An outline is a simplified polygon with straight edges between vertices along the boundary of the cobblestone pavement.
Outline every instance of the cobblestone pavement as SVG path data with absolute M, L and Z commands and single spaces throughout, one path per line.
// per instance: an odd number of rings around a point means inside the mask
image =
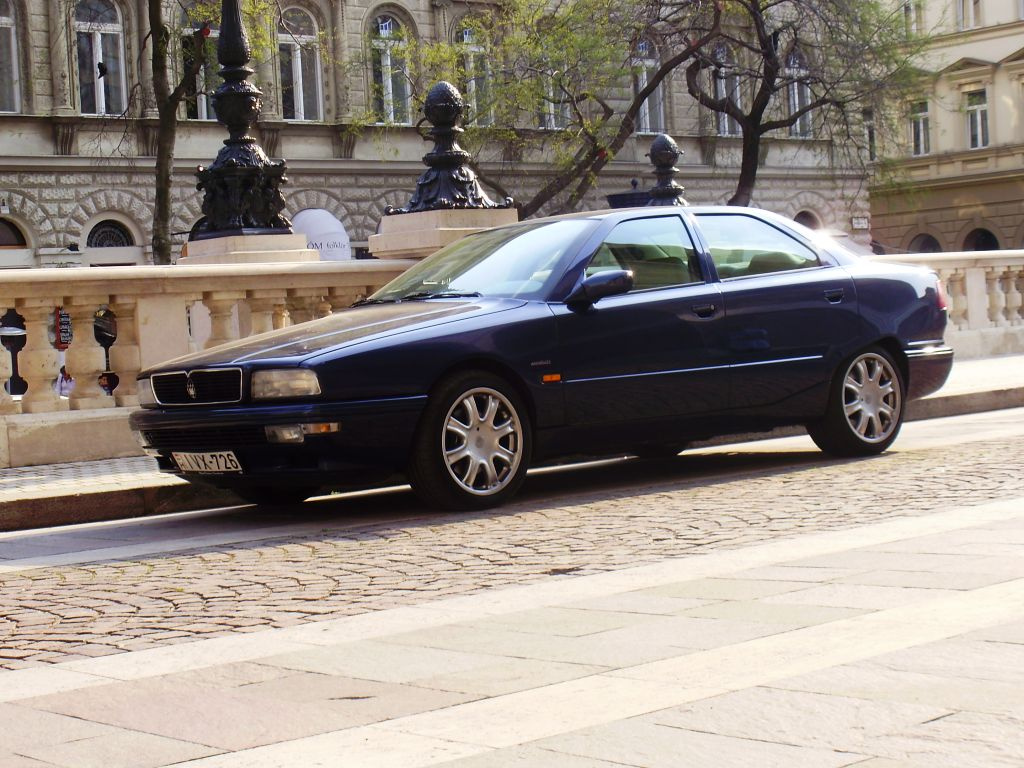
M 572 573 L 594 573 L 712 549 L 738 546 L 798 532 L 852 526 L 905 514 L 914 515 L 1020 495 L 1024 490 L 1024 440 L 1004 440 L 892 453 L 864 461 L 826 461 L 800 453 L 781 457 L 681 457 L 666 465 L 629 465 L 575 474 L 572 488 L 594 479 L 601 489 L 524 500 L 495 513 L 409 517 L 411 497 L 393 497 L 406 519 L 362 524 L 327 524 L 317 533 L 185 551 L 166 552 L 134 559 L 35 569 L 0 577 L 0 669 L 16 669 L 141 649 L 219 635 L 308 622 Z M 743 467 L 742 473 L 709 475 L 706 468 Z M 626 477 L 627 483 L 607 488 L 608 475 Z M 546 482 L 532 479 L 533 493 Z

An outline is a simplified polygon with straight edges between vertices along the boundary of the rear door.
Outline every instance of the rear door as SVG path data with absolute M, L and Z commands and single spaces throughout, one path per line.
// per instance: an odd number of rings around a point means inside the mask
M 605 298 L 584 311 L 573 311 L 563 304 L 552 305 L 558 324 L 560 364 L 565 390 L 568 423 L 577 426 L 663 421 L 656 428 L 694 414 L 708 414 L 728 407 L 728 368 L 720 330 L 724 315 L 718 286 L 709 281 L 702 260 L 680 215 L 672 214 L 628 220 L 617 224 L 594 251 L 586 268 L 587 275 L 606 269 L 627 269 L 633 271 L 635 287 L 629 294 Z
M 782 225 L 746 212 L 727 213 L 697 213 L 697 224 L 719 276 L 726 315 L 723 328 L 733 368 L 732 404 L 734 408 L 775 406 L 778 418 L 792 417 L 806 411 L 812 401 L 816 403 L 839 361 L 858 345 L 861 327 L 854 282 L 845 270 L 820 254 L 812 245 Z

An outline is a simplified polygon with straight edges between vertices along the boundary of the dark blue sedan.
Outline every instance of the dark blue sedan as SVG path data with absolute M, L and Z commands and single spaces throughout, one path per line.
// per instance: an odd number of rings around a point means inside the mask
M 426 503 L 449 509 L 481 508 L 500 504 L 516 493 L 529 467 L 570 456 L 674 455 L 695 439 L 798 423 L 827 452 L 845 457 L 885 451 L 899 433 L 907 401 L 937 391 L 952 369 L 952 350 L 942 342 L 948 311 L 940 280 L 926 269 L 865 262 L 825 237 L 772 213 L 735 207 L 637 208 L 534 220 L 472 235 L 430 256 L 359 304 L 326 317 L 179 359 L 139 375 L 140 408 L 131 424 L 163 470 L 230 489 L 255 502 L 273 503 L 305 498 L 322 490 L 364 487 L 402 472 Z

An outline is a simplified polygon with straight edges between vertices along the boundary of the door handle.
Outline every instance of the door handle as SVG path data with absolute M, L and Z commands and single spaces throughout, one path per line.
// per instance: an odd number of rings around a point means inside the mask
M 691 308 L 696 316 L 702 318 L 708 318 L 714 315 L 716 309 L 716 305 L 711 303 L 703 304 L 693 305 Z
M 824 292 L 824 296 L 829 303 L 836 304 L 840 303 L 844 298 L 845 291 L 841 288 L 836 289 L 829 289 Z

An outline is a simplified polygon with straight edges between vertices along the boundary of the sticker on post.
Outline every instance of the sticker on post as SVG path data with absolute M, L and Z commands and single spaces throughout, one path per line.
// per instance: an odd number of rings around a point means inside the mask
M 238 473 L 242 471 L 241 465 L 233 451 L 220 451 L 216 452 L 191 453 L 173 452 L 172 456 L 180 471 L 188 473 Z

